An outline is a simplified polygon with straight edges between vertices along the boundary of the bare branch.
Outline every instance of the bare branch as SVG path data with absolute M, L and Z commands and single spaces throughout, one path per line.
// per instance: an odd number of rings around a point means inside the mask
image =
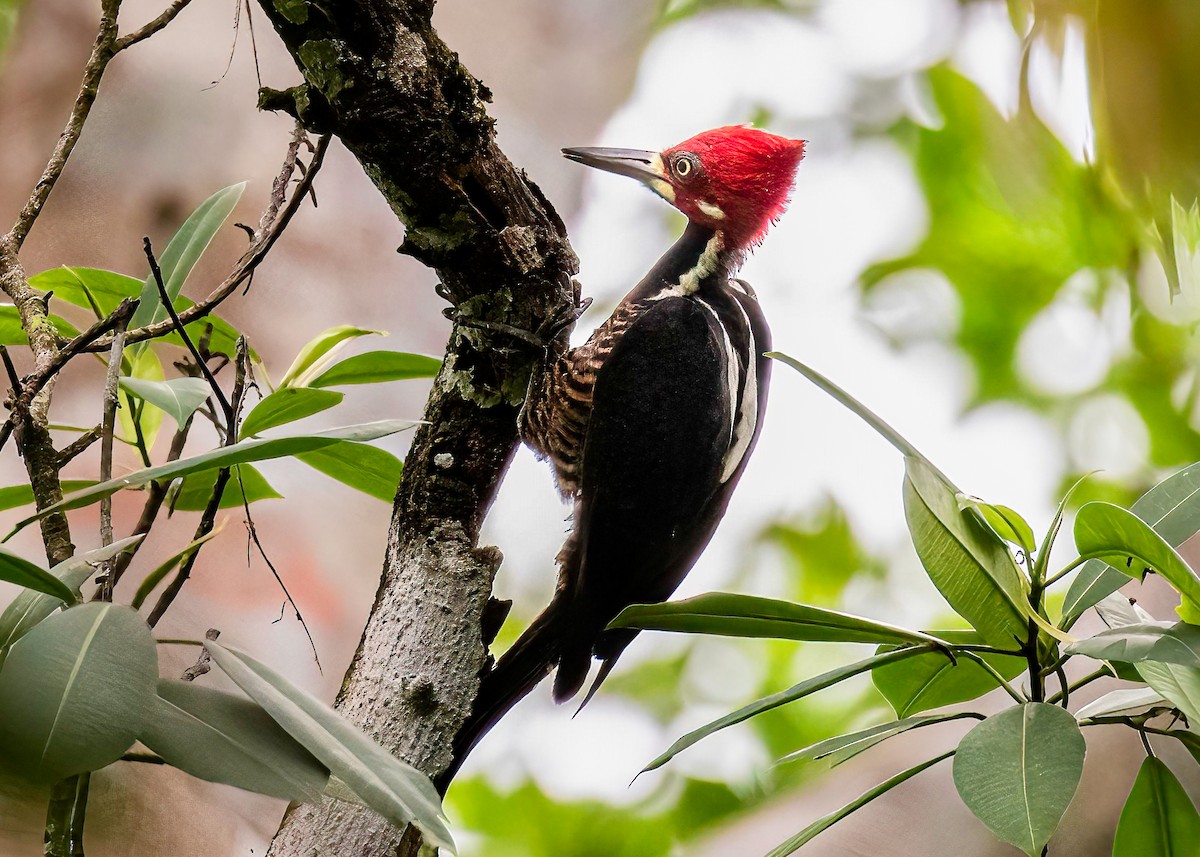
M 153 20 L 137 30 L 117 39 L 114 45 L 114 53 L 124 50 L 154 35 L 166 27 L 182 10 L 188 6 L 191 0 L 174 0 L 169 7 Z
M 119 383 L 125 336 L 125 328 L 129 319 L 127 315 L 118 321 L 109 360 L 104 391 L 104 407 L 101 432 L 102 438 L 100 472 L 100 482 L 106 482 L 112 478 L 114 437 L 115 433 L 116 413 L 119 406 Z M 101 500 L 100 511 L 100 536 L 101 546 L 106 547 L 113 543 L 112 499 L 110 494 Z M 111 601 L 113 589 L 112 570 L 114 561 L 108 559 L 102 567 L 103 582 L 100 588 L 100 600 Z
M 270 202 L 261 219 L 255 240 L 243 255 L 225 280 L 204 299 L 178 313 L 181 324 L 187 325 L 211 313 L 243 283 L 249 279 L 283 232 L 302 203 L 322 163 L 331 138 L 326 136 L 319 140 L 307 171 L 284 204 L 287 186 L 297 165 L 296 159 L 304 137 L 302 129 L 297 125 L 297 131 L 284 162 L 284 166 L 274 183 Z M 175 330 L 175 323 L 170 319 L 128 331 L 126 343 L 130 344 L 161 337 Z M 90 344 L 84 351 L 105 351 L 111 344 L 111 338 L 105 337 Z

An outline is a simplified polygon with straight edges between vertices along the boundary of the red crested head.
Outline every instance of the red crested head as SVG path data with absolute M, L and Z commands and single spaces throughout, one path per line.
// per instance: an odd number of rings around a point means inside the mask
M 704 132 L 664 151 L 661 155 L 674 195 L 669 201 L 690 219 L 726 232 L 728 245 L 747 247 L 760 243 L 769 228 L 785 211 L 791 193 L 797 167 L 804 154 L 806 141 L 789 139 L 744 126 L 728 126 Z
M 747 249 L 759 243 L 786 208 L 799 162 L 804 156 L 806 141 L 786 138 L 744 126 L 728 126 L 706 131 L 661 152 L 619 149 L 563 149 L 565 156 L 588 165 L 637 178 L 695 222 L 724 233 L 727 249 Z

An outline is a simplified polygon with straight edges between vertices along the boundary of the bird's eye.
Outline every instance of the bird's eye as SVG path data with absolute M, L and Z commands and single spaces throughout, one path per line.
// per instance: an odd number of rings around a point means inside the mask
M 693 174 L 695 166 L 691 157 L 683 156 L 676 159 L 673 166 L 676 174 L 680 178 L 687 178 Z

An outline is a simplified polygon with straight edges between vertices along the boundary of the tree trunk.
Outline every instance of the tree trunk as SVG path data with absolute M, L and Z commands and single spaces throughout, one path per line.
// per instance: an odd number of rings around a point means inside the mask
M 487 322 L 530 329 L 574 304 L 576 262 L 561 221 L 537 188 L 499 152 L 483 102 L 491 96 L 432 31 L 432 0 L 348 0 L 319 4 L 305 0 L 259 0 L 305 77 L 305 84 L 285 92 L 263 91 L 262 105 L 296 114 L 315 130 L 334 132 L 356 157 L 407 228 L 402 250 L 434 268 L 443 282 L 438 292 L 456 307 L 454 331 L 405 466 L 395 505 L 381 584 L 362 640 L 337 700 L 338 707 L 391 751 L 433 777 L 448 767 L 452 739 L 470 711 L 487 655 L 481 629 L 493 578 L 502 558 L 495 548 L 477 546 L 479 528 L 517 442 L 516 416 L 536 353 L 522 351 L 507 337 L 493 350 Z M 418 843 L 367 810 L 328 801 L 290 811 L 271 846 L 272 855 L 414 855 Z

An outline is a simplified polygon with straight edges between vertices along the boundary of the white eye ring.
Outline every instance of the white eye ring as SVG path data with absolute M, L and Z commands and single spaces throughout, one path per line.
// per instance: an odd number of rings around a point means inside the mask
M 675 163 L 674 168 L 677 175 L 681 178 L 685 178 L 691 174 L 693 169 L 693 165 L 690 159 L 684 157 L 678 159 Z

